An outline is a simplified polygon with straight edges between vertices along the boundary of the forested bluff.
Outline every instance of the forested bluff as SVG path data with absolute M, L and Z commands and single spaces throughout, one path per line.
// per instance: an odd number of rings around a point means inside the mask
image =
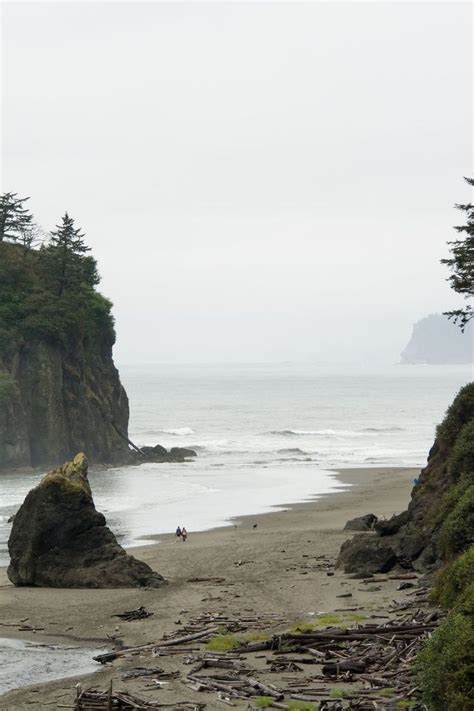
M 79 451 L 84 451 L 93 463 L 115 463 L 128 461 L 130 454 L 126 439 L 129 416 L 128 399 L 112 357 L 115 334 L 111 302 L 99 293 L 97 264 L 72 218 L 66 212 L 57 228 L 46 236 L 39 231 L 25 205 L 26 200 L 10 192 L 0 197 L 0 469 L 54 464 L 72 457 Z

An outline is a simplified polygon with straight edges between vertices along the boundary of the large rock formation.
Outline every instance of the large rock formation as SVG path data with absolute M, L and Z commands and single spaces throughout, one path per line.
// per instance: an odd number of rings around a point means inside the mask
M 474 382 L 462 388 L 448 411 L 445 420 L 438 428 L 435 442 L 429 453 L 427 466 L 423 469 L 412 491 L 411 500 L 407 510 L 387 521 L 377 520 L 374 533 L 360 533 L 342 545 L 337 565 L 346 572 L 367 574 L 387 571 L 396 566 L 426 572 L 436 569 L 449 556 L 458 554 L 474 542 L 472 538 L 472 527 L 474 520 Z
M 87 460 L 82 452 L 69 462 L 45 475 L 40 484 L 30 491 L 15 516 L 8 544 L 11 561 L 8 571 L 8 578 L 17 586 L 114 588 L 119 587 L 159 587 L 166 581 L 146 564 L 127 554 L 108 527 L 104 516 L 96 510 L 87 477 Z
M 128 461 L 130 454 L 126 439 L 129 413 L 127 396 L 121 384 L 112 356 L 115 334 L 110 302 L 92 287 L 81 289 L 75 284 L 60 297 L 55 290 L 55 284 L 48 279 L 48 264 L 45 250 L 30 250 L 26 253 L 19 244 L 0 243 L 0 468 L 54 465 L 72 457 L 77 451 L 84 451 L 92 462 L 114 464 Z M 88 269 L 95 263 L 88 261 Z
M 446 316 L 439 314 L 432 314 L 414 324 L 412 334 L 409 342 L 401 355 L 401 363 L 406 364 L 468 364 L 474 362 L 474 330 L 472 322 L 468 323 L 464 333 L 451 321 Z

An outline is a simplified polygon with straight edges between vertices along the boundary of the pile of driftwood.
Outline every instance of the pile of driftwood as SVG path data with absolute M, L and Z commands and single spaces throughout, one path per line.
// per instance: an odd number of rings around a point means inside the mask
M 267 616 L 230 617 L 225 613 L 206 614 L 190 621 L 187 625 L 160 642 L 102 654 L 94 658 L 102 663 L 109 662 L 119 657 L 150 652 L 154 657 L 176 654 L 183 655 L 183 663 L 192 668 L 185 674 L 171 672 L 169 678 L 177 679 L 194 693 L 205 692 L 215 694 L 218 702 L 230 706 L 241 705 L 245 699 L 250 710 L 256 698 L 264 696 L 266 706 L 287 710 L 289 701 L 313 704 L 320 711 L 370 711 L 396 708 L 400 701 L 409 704 L 411 711 L 425 711 L 425 706 L 416 700 L 418 690 L 413 673 L 413 662 L 421 646 L 440 622 L 441 612 L 420 609 L 423 592 L 414 590 L 407 606 L 394 603 L 394 613 L 399 617 L 379 624 L 373 621 L 350 628 L 341 627 L 311 628 L 274 635 L 261 641 L 245 641 L 230 651 L 218 653 L 204 650 L 198 645 L 225 631 L 234 631 L 276 622 L 278 618 Z M 157 686 L 165 673 L 156 666 L 150 673 L 139 667 L 130 677 L 145 676 Z M 87 709 L 110 708 L 104 705 L 76 707 Z M 278 675 L 277 684 L 269 683 L 269 675 Z M 154 704 L 137 708 L 155 708 Z M 175 708 L 191 708 L 174 704 Z M 129 707 L 110 706 L 119 709 Z
M 104 692 L 90 689 L 86 690 L 78 689 L 74 709 L 76 711 L 142 711 L 159 708 L 164 709 L 175 709 L 185 711 L 201 711 L 205 708 L 205 704 L 187 701 L 177 702 L 170 704 L 146 701 L 135 696 L 129 693 L 121 692 L 114 692 L 111 683 L 108 691 Z

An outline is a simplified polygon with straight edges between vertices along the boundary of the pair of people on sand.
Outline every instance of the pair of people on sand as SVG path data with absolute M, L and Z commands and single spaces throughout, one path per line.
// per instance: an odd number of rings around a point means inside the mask
M 187 531 L 185 527 L 184 526 L 182 527 L 178 526 L 176 530 L 176 534 L 177 538 L 182 538 L 183 542 L 186 542 L 187 536 Z

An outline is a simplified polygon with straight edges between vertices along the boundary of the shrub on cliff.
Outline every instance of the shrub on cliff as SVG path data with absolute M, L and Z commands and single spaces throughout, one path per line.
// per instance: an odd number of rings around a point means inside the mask
M 423 699 L 431 711 L 472 711 L 472 691 L 474 687 L 474 658 L 473 654 L 474 622 L 472 616 L 466 615 L 461 612 L 453 611 L 442 625 L 435 632 L 418 656 L 417 663 L 419 680 L 423 693 Z
M 474 544 L 466 552 L 451 563 L 445 566 L 438 574 L 432 593 L 432 599 L 446 609 L 450 609 L 456 605 L 466 593 L 469 586 L 474 583 Z
M 441 554 L 444 560 L 451 559 L 466 550 L 470 545 L 474 543 L 474 484 L 470 484 L 456 503 L 453 509 L 446 518 L 440 530 L 439 543 Z
M 463 427 L 474 420 L 474 383 L 469 383 L 463 387 L 459 391 L 453 402 L 448 409 L 445 417 L 442 423 L 437 427 L 437 440 L 438 444 L 441 448 L 446 449 L 454 445 L 456 440 L 460 435 Z
M 474 418 L 464 426 L 459 434 L 456 438 L 448 461 L 448 468 L 449 472 L 454 479 L 457 479 L 464 474 L 470 474 L 474 479 Z

